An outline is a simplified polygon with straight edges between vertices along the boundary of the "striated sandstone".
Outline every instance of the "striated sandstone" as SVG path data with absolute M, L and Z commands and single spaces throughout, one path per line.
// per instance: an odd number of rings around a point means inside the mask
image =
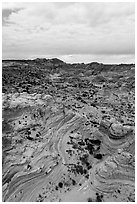
M 57 59 L 50 60 L 44 59 L 35 59 L 37 60 L 15 61 L 3 61 L 3 95 L 2 146 L 3 153 L 2 158 L 2 179 L 3 201 L 6 202 L 98 202 L 135 202 L 135 135 L 134 104 L 134 65 L 105 65 L 97 63 L 81 64 L 67 64 Z

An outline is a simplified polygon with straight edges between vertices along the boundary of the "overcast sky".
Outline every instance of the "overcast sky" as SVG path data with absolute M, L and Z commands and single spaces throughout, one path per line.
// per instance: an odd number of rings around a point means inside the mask
M 4 59 L 14 58 L 15 59 L 44 57 L 49 58 L 56 57 L 68 62 L 86 62 L 84 63 L 95 61 L 107 63 L 134 63 L 135 41 L 135 23 L 134 16 L 135 14 L 134 3 L 92 3 L 94 2 L 82 3 L 79 2 L 75 3 L 50 3 L 3 3 L 3 30 L 2 28 L 3 36 L 2 40 L 3 46 L 2 54 Z

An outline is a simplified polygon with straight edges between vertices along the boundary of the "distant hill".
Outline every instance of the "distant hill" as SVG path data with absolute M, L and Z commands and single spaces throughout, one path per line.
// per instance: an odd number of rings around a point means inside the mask
M 36 62 L 45 63 L 49 62 L 55 64 L 53 63 L 57 64 L 59 63 L 70 64 L 74 66 L 74 65 L 76 66 L 87 65 L 92 67 L 99 66 L 103 66 L 105 65 L 107 67 L 111 66 L 115 66 L 116 65 L 120 67 L 127 66 L 135 66 L 135 64 L 134 63 L 130 64 L 122 64 L 124 63 L 118 64 L 105 64 L 96 62 L 84 63 L 67 63 L 57 58 L 48 59 L 46 58 L 37 58 L 35 59 L 5 59 L 1 61 L 4 62 L 21 62 L 19 63 L 24 62 Z

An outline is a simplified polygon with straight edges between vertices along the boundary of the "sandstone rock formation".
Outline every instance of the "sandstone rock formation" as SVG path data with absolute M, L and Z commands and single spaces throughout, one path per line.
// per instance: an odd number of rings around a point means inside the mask
M 7 61 L 3 61 L 3 121 L 2 128 L 3 134 L 2 138 L 3 162 L 2 180 L 3 186 L 3 201 L 6 202 L 64 202 L 68 201 L 87 202 L 135 202 L 135 137 L 134 128 L 135 124 L 134 115 L 134 65 L 105 65 L 97 63 L 83 64 L 67 64 L 57 59 L 50 60 L 44 59 L 35 59 L 37 60 Z

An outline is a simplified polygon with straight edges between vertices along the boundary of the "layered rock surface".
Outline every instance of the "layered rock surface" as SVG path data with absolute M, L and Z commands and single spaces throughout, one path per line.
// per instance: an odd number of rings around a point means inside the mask
M 134 65 L 105 65 L 96 63 L 84 64 L 76 64 L 70 65 L 56 59 L 50 60 L 42 60 L 39 59 L 30 61 L 3 61 L 3 137 L 2 141 L 3 155 L 3 175 L 2 179 L 3 185 L 3 202 L 61 202 L 65 201 L 102 202 L 135 202 L 135 156 L 134 117 Z

